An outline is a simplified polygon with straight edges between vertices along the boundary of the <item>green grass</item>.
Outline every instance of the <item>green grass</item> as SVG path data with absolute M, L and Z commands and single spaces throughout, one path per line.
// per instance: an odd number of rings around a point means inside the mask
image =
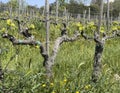
M 42 62 L 43 60 L 39 52 L 39 49 L 33 48 L 35 47 L 25 46 L 15 46 L 18 47 L 20 52 L 19 53 L 10 63 L 7 68 L 7 72 L 5 73 L 4 80 L 4 86 L 9 89 L 6 90 L 12 89 L 13 93 L 52 93 L 52 91 L 55 91 L 55 93 L 76 93 L 74 92 L 78 91 L 81 93 L 119 93 L 120 91 L 119 86 L 120 88 L 120 81 L 115 80 L 114 74 L 120 74 L 120 63 L 119 57 L 120 55 L 119 50 L 120 52 L 119 43 L 119 39 L 111 40 L 112 41 L 107 41 L 106 44 L 103 55 L 102 62 L 103 63 L 102 70 L 102 75 L 99 82 L 95 84 L 91 82 L 91 77 L 94 53 L 94 49 L 95 45 L 94 42 L 88 41 L 82 39 L 72 43 L 63 43 L 56 58 L 54 67 L 53 68 L 54 75 L 54 79 L 50 81 L 47 80 L 44 74 L 45 74 L 45 70 L 43 66 L 42 67 Z M 13 47 L 10 43 L 6 41 L 8 45 L 7 46 L 9 50 L 5 54 L 5 51 L 2 55 L 1 59 L 3 68 L 4 68 L 12 55 L 14 55 L 15 51 L 15 47 Z M 52 86 L 49 84 L 51 83 L 55 84 Z M 64 79 L 68 81 L 65 82 Z M 47 86 L 42 86 L 45 84 Z M 87 88 L 86 89 L 87 86 L 91 86 Z

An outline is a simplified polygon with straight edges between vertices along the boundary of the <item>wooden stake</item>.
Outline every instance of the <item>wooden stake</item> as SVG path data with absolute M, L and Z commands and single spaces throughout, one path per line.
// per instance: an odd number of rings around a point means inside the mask
M 45 0 L 45 6 L 46 16 L 45 14 L 46 18 L 46 51 L 49 56 L 49 4 L 48 0 Z

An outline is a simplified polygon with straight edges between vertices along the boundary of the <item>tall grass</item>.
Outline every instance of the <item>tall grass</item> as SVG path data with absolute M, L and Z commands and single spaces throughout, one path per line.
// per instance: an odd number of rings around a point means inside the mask
M 44 72 L 44 67 L 42 66 L 42 62 L 43 60 L 39 52 L 39 49 L 33 48 L 35 47 L 25 46 L 20 46 L 19 49 L 19 53 L 10 63 L 7 68 L 7 70 L 4 77 L 4 86 L 6 87 L 6 91 L 10 89 L 14 93 L 52 93 L 53 91 L 56 93 L 76 93 L 74 92 L 78 91 L 81 93 L 119 93 L 120 89 L 119 90 L 120 84 L 120 80 L 116 80 L 115 75 L 116 74 L 120 74 L 120 63 L 119 57 L 120 55 L 119 50 L 120 52 L 119 43 L 119 39 L 115 40 L 109 41 L 107 43 L 104 51 L 102 63 L 103 63 L 102 70 L 102 75 L 100 80 L 97 84 L 93 84 L 91 81 L 91 77 L 93 61 L 94 51 L 94 43 L 90 41 L 88 41 L 80 40 L 73 43 L 64 43 L 61 47 L 57 56 L 54 67 L 53 68 L 54 75 L 54 79 L 50 81 L 48 81 L 45 77 Z M 9 49 L 8 52 L 2 54 L 2 64 L 3 68 L 5 67 L 11 56 L 15 53 L 15 49 L 12 45 L 8 45 Z M 53 83 L 53 85 L 50 84 Z

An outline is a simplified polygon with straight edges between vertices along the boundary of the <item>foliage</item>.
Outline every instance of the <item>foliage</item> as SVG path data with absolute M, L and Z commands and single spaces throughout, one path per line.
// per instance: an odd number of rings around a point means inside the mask
M 102 64 L 103 62 L 102 71 L 102 76 L 99 81 L 95 84 L 96 83 L 91 82 L 91 77 L 94 52 L 94 43 L 91 41 L 85 41 L 85 40 L 81 38 L 78 41 L 70 43 L 64 43 L 61 47 L 59 52 L 55 61 L 56 62 L 53 68 L 54 76 L 54 78 L 50 80 L 47 79 L 45 74 L 45 70 L 43 66 L 43 59 L 39 53 L 39 50 L 37 46 L 33 47 L 29 46 L 13 46 L 10 41 L 7 40 L 0 37 L 0 47 L 2 51 L 1 58 L 0 58 L 2 65 L 3 70 L 5 70 L 4 75 L 4 82 L 0 82 L 0 93 L 102 93 L 119 93 L 120 89 L 119 90 L 120 84 L 120 64 L 119 60 L 120 52 L 119 54 L 120 48 L 120 44 L 119 39 L 114 39 L 106 42 L 105 50 L 103 55 Z M 82 23 L 78 22 L 70 22 L 67 28 L 67 33 L 71 36 L 75 30 L 79 30 L 80 33 L 83 30 L 90 34 L 95 31 L 96 31 L 96 24 L 92 21 L 84 25 Z M 36 40 L 39 40 L 44 43 L 45 39 L 45 24 L 42 22 L 38 20 L 33 20 L 29 21 L 26 25 L 31 28 L 32 28 L 32 32 L 35 37 Z M 18 29 L 17 27 L 14 31 L 10 28 L 13 27 L 12 22 L 16 27 L 16 22 L 10 19 L 6 20 L 8 21 L 0 21 L 0 33 L 1 33 L 7 30 L 7 27 L 9 27 L 8 32 L 16 36 L 16 38 L 20 38 L 24 38 L 19 35 L 18 34 Z M 59 29 L 63 28 L 63 25 L 59 23 L 60 24 L 54 25 L 55 24 L 50 24 L 50 50 L 52 46 L 53 48 L 54 41 L 59 35 L 60 37 L 61 30 Z M 119 22 L 114 21 L 112 25 L 114 29 L 112 29 L 113 31 L 117 29 L 118 31 L 119 29 Z M 106 29 L 104 25 L 103 24 L 101 28 L 103 33 Z M 13 59 L 9 62 L 10 58 L 13 57 Z M 15 53 L 18 52 L 18 54 Z

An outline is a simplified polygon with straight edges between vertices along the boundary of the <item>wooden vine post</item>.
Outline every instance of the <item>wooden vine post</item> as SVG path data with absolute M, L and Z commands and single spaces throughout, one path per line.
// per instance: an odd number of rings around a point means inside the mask
M 20 20 L 20 0 L 18 0 L 18 20 Z
M 49 56 L 49 0 L 45 0 L 45 10 L 46 22 L 46 51 Z
M 109 11 L 110 7 L 109 0 L 107 0 L 107 31 L 109 31 Z
M 56 0 L 56 24 L 58 21 L 58 0 Z
M 87 13 L 86 9 L 83 14 L 83 23 L 85 26 L 86 20 L 86 18 L 85 20 L 86 16 L 86 11 Z
M 118 20 L 120 23 L 120 14 L 119 12 Z
M 90 16 L 91 12 L 89 7 L 88 14 L 88 21 L 90 21 Z

